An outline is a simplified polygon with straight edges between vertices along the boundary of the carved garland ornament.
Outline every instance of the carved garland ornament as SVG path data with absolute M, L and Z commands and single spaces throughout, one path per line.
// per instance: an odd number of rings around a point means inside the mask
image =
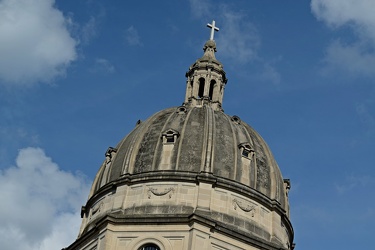
M 90 221 L 91 219 L 95 214 L 99 212 L 99 213 L 101 212 L 104 205 L 103 201 L 102 201 L 98 204 L 94 205 L 92 209 L 91 208 L 91 212 L 89 217 Z
M 237 208 L 238 207 L 245 212 L 251 212 L 251 216 L 254 217 L 255 213 L 255 206 L 253 205 L 248 204 L 244 204 L 244 202 L 242 202 L 236 199 L 233 199 L 233 204 L 235 211 Z
M 173 187 L 167 188 L 163 189 L 165 190 L 160 191 L 156 188 L 151 188 L 151 186 L 148 190 L 148 199 L 151 199 L 151 194 L 154 194 L 156 196 L 163 196 L 168 194 L 169 192 L 169 199 L 171 199 L 173 192 L 174 194 L 175 189 Z

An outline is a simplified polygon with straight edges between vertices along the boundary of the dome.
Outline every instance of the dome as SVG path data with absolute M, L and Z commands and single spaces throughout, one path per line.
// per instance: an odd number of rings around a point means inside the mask
M 287 202 L 284 190 L 284 181 L 281 175 L 279 168 L 266 143 L 256 131 L 236 116 L 230 116 L 221 111 L 216 111 L 208 105 L 188 108 L 182 106 L 163 110 L 153 115 L 144 122 L 138 123 L 135 129 L 119 142 L 116 148 L 110 148 L 107 152 L 107 157 L 110 157 L 109 150 L 114 152 L 109 166 L 104 162 L 95 179 L 91 194 L 95 194 L 106 184 L 118 181 L 126 175 L 135 175 L 144 173 L 160 175 L 159 179 L 169 178 L 168 172 L 177 175 L 187 173 L 191 174 L 210 173 L 216 178 L 235 183 L 243 188 L 249 188 L 269 198 L 285 210 Z
M 255 130 L 237 116 L 230 116 L 224 113 L 222 106 L 224 90 L 227 80 L 222 64 L 215 58 L 216 44 L 211 38 L 204 46 L 204 55 L 189 67 L 186 77 L 186 95 L 182 106 L 165 109 L 153 115 L 143 122 L 138 121 L 135 128 L 114 147 L 109 147 L 105 154 L 105 159 L 95 178 L 86 204 L 81 210 L 82 223 L 78 240 L 70 247 L 85 246 L 85 239 L 97 237 L 108 229 L 113 241 L 119 240 L 124 232 L 128 235 L 148 234 L 147 238 L 128 237 L 126 242 L 134 242 L 130 249 L 139 249 L 143 240 L 163 245 L 165 249 L 182 249 L 173 246 L 169 239 L 177 236 L 197 245 L 191 249 L 198 249 L 203 244 L 216 244 L 210 239 L 226 243 L 230 235 L 233 245 L 224 249 L 250 249 L 289 249 L 293 248 L 293 229 L 289 219 L 289 209 L 288 194 L 290 182 L 282 177 L 280 170 L 267 144 Z M 194 233 L 200 234 L 205 240 L 200 242 Z M 163 230 L 156 229 L 158 225 L 163 225 Z M 151 229 L 156 234 L 149 234 Z M 200 233 L 206 231 L 204 236 Z
M 135 128 L 114 147 L 107 148 L 106 157 L 96 176 L 91 189 L 89 199 L 82 211 L 83 220 L 81 231 L 83 235 L 97 226 L 98 222 L 106 216 L 113 216 L 117 219 L 128 220 L 136 216 L 137 220 L 152 219 L 152 223 L 160 224 L 162 219 L 168 218 L 175 213 L 180 217 L 200 216 L 203 220 L 212 220 L 216 230 L 228 230 L 246 235 L 248 239 L 259 237 L 275 247 L 281 245 L 290 250 L 293 240 L 293 231 L 289 219 L 289 205 L 287 195 L 290 185 L 289 181 L 283 179 L 279 168 L 267 144 L 257 132 L 237 116 L 231 116 L 206 104 L 195 106 L 188 105 L 166 109 L 156 113 L 143 122 L 138 121 Z M 203 185 L 207 185 L 207 196 L 199 196 Z M 215 203 L 226 204 L 224 208 L 216 207 Z M 198 199 L 203 199 L 204 206 L 199 205 Z M 159 199 L 152 201 L 152 197 Z

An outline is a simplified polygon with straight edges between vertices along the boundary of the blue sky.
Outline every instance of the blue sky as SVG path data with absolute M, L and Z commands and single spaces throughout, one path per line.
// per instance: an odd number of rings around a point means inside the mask
M 86 201 L 88 190 L 109 146 L 115 146 L 119 140 L 133 129 L 138 119 L 144 120 L 155 112 L 168 107 L 182 105 L 185 92 L 185 73 L 193 62 L 203 54 L 202 48 L 210 33 L 206 25 L 214 19 L 220 31 L 215 34 L 218 50 L 216 56 L 223 64 L 229 80 L 225 90 L 223 106 L 227 114 L 236 115 L 256 129 L 268 143 L 285 177 L 293 181 L 290 194 L 291 218 L 295 231 L 296 249 L 372 249 L 374 244 L 375 203 L 374 199 L 375 179 L 375 42 L 375 1 L 369 0 L 232 1 L 208 0 L 175 1 L 33 0 L 0 0 L 0 195 L 2 202 L 0 209 L 0 244 L 4 250 L 17 249 L 33 250 L 59 249 L 70 244 L 76 236 L 80 222 L 79 209 Z

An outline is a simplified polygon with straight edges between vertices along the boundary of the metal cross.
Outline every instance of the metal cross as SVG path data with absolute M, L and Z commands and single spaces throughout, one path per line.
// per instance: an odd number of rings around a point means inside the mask
M 215 22 L 213 19 L 212 24 L 207 24 L 207 27 L 211 28 L 210 40 L 214 40 L 214 31 L 219 31 L 219 28 L 217 27 L 215 27 Z

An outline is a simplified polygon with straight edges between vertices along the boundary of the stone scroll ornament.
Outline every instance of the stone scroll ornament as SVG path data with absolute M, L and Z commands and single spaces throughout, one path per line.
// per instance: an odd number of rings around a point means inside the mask
M 255 206 L 253 206 L 255 205 L 245 204 L 245 202 L 240 201 L 237 199 L 233 199 L 233 205 L 235 210 L 237 210 L 237 206 L 238 207 L 245 212 L 251 212 L 251 216 L 254 217 L 255 213 Z
M 163 196 L 169 194 L 169 199 L 171 199 L 173 192 L 174 194 L 175 189 L 173 187 L 167 188 L 163 189 L 165 190 L 160 191 L 156 188 L 151 188 L 151 186 L 148 190 L 148 199 L 151 199 L 152 194 L 154 194 L 156 196 Z

